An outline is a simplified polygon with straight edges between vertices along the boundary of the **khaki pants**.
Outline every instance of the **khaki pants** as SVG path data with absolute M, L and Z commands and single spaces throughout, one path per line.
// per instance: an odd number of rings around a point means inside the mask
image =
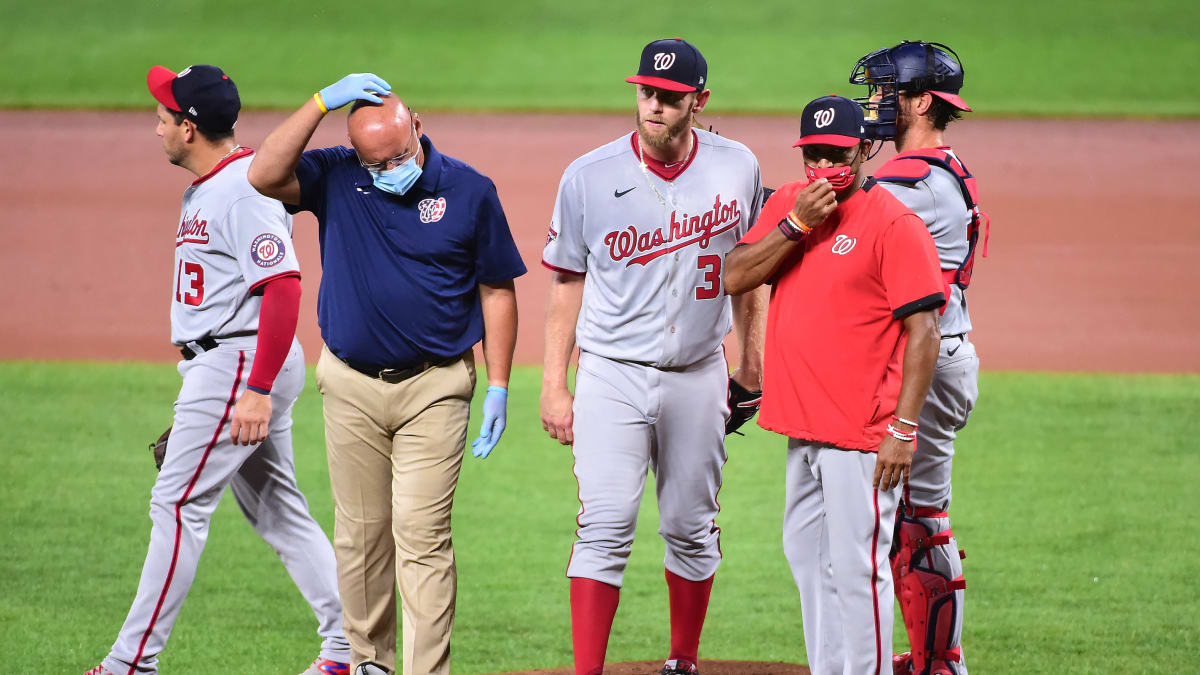
M 323 397 L 328 459 L 335 511 L 335 549 L 344 614 L 343 627 L 352 649 L 352 667 L 369 660 L 395 671 L 396 599 L 392 578 L 399 587 L 403 614 L 403 673 L 407 675 L 448 674 L 456 589 L 456 572 L 451 537 L 451 510 L 466 440 L 470 403 L 476 380 L 473 356 L 469 351 L 462 360 L 431 369 L 402 382 L 392 384 L 358 373 L 323 348 L 315 374 Z

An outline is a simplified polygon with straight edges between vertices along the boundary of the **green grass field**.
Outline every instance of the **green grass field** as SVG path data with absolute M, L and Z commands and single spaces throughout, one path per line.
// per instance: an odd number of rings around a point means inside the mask
M 958 539 L 967 551 L 968 617 L 964 643 L 974 673 L 1174 673 L 1195 671 L 1200 643 L 1200 549 L 1196 537 L 1200 376 L 984 374 L 978 412 L 961 438 L 953 515 Z M 5 429 L 0 454 L 0 532 L 0 630 L 8 646 L 6 672 L 75 674 L 95 664 L 110 647 L 135 591 L 149 531 L 146 504 L 155 473 L 145 446 L 169 421 L 179 378 L 169 365 L 9 363 L 0 364 L 0 428 Z M 537 419 L 538 369 L 520 367 L 513 378 L 509 431 L 488 461 L 465 460 L 453 521 L 461 584 L 453 648 L 455 673 L 486 673 L 569 664 L 571 657 L 565 567 L 577 506 L 569 452 L 545 436 Z M 162 661 L 163 673 L 296 673 L 316 654 L 315 620 L 275 558 L 228 497 L 217 512 L 199 574 Z M 744 438 L 732 438 L 721 501 L 724 562 L 717 578 L 701 658 L 804 661 L 799 601 L 780 548 L 783 442 L 757 428 Z M 645 505 L 609 652 L 612 661 L 663 658 L 669 629 L 654 502 Z M 310 382 L 295 411 L 299 478 L 317 519 L 329 530 L 331 513 L 319 398 Z
M 983 115 L 1154 117 L 1200 115 L 1200 91 L 1190 84 L 1191 66 L 1200 60 L 1200 4 L 1187 0 L 1140 2 L 1101 0 L 923 3 L 871 0 L 849 3 L 803 3 L 775 0 L 736 4 L 711 0 L 652 3 L 623 0 L 572 3 L 548 0 L 501 3 L 476 0 L 437 3 L 305 0 L 282 3 L 246 3 L 235 0 L 164 3 L 151 0 L 105 3 L 83 0 L 31 3 L 0 1 L 0 107 L 147 107 L 144 74 L 156 62 L 177 68 L 193 63 L 216 63 L 233 75 L 248 106 L 293 109 L 314 91 L 350 72 L 373 71 L 385 77 L 417 109 L 628 111 L 632 95 L 621 79 L 635 71 L 640 48 L 651 39 L 681 35 L 697 44 L 709 59 L 713 112 L 792 113 L 817 94 L 854 92 L 846 80 L 857 57 L 905 38 L 947 42 L 963 56 L 968 74 L 964 96 Z

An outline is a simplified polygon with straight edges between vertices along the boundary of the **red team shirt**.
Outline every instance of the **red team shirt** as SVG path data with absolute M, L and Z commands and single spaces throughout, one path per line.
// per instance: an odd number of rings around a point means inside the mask
M 763 428 L 798 439 L 830 444 L 849 450 L 876 451 L 898 402 L 906 341 L 901 319 L 918 311 L 939 307 L 944 303 L 943 284 L 935 245 L 923 222 L 885 189 L 868 187 L 857 191 L 799 244 L 793 255 L 784 261 L 772 283 L 765 347 L 763 394 L 759 423 Z M 739 244 L 754 244 L 773 230 L 794 205 L 796 194 L 809 183 L 802 181 L 784 185 L 768 199 L 757 222 Z

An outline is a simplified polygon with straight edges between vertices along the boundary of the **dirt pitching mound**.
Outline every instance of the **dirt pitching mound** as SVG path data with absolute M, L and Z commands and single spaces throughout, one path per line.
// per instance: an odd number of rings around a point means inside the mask
M 703 675 L 810 675 L 808 667 L 794 664 L 747 661 L 712 660 L 703 660 L 699 666 Z M 663 664 L 662 660 L 630 662 L 605 665 L 605 675 L 659 675 Z M 503 675 L 573 675 L 573 668 L 520 671 Z

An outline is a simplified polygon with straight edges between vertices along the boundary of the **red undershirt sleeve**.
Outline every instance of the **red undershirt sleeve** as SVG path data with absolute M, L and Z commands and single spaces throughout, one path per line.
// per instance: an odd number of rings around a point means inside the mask
M 272 279 L 262 286 L 263 297 L 260 311 L 257 348 L 253 366 L 247 382 L 247 389 L 262 394 L 269 394 L 276 378 L 288 354 L 296 331 L 301 293 L 300 279 L 296 274 Z

